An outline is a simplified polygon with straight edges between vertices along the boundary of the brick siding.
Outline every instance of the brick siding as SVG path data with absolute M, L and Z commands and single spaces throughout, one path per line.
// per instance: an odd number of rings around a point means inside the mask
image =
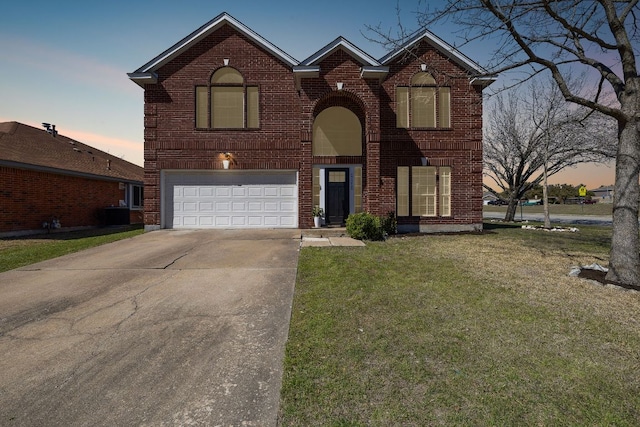
M 42 229 L 42 223 L 57 217 L 63 227 L 99 226 L 104 224 L 104 208 L 110 206 L 118 206 L 119 200 L 125 199 L 125 190 L 120 190 L 118 182 L 104 181 L 16 168 L 0 167 L 0 232 L 35 230 Z M 142 219 L 140 211 L 131 211 L 131 223 L 140 223 Z
M 361 65 L 343 50 L 338 50 L 321 61 L 319 78 L 303 78 L 297 91 L 292 69 L 227 25 L 209 35 L 163 67 L 158 71 L 158 83 L 145 87 L 145 225 L 159 226 L 161 222 L 160 172 L 164 169 L 192 169 L 209 170 L 222 168 L 217 156 L 221 152 L 232 152 L 236 157 L 238 169 L 291 169 L 299 171 L 299 228 L 312 228 L 312 168 L 314 164 L 363 164 L 363 209 L 377 215 L 395 211 L 396 174 L 397 166 L 420 165 L 420 157 L 428 157 L 430 165 L 450 166 L 452 170 L 452 217 L 400 218 L 400 223 L 446 225 L 477 224 L 482 222 L 482 90 L 472 86 L 467 75 L 447 58 L 424 42 L 416 47 L 414 60 L 401 59 L 390 67 L 390 74 L 382 81 L 360 78 Z M 224 58 L 243 75 L 246 85 L 259 85 L 260 103 L 260 129 L 232 130 L 195 129 L 195 86 L 207 86 L 212 74 L 223 65 Z M 395 103 L 395 87 L 408 85 L 422 63 L 427 63 L 439 72 L 433 73 L 438 85 L 451 86 L 451 129 L 411 130 L 396 128 Z M 346 157 L 316 157 L 312 155 L 311 141 L 314 117 L 329 106 L 344 106 L 354 112 L 361 120 L 363 131 L 363 155 Z M 343 91 L 335 89 L 338 81 L 344 84 Z

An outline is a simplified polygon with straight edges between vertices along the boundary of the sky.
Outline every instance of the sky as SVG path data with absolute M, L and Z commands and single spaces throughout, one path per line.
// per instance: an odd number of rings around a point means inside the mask
M 139 165 L 143 166 L 143 89 L 128 79 L 126 72 L 132 72 L 222 12 L 226 12 L 298 60 L 302 61 L 340 35 L 377 59 L 387 54 L 382 46 L 368 40 L 366 36 L 373 37 L 367 26 L 378 26 L 393 33 L 397 32 L 398 17 L 396 6 L 400 11 L 400 20 L 405 27 L 415 30 L 417 0 L 325 0 L 321 2 L 236 0 L 232 2 L 189 0 L 182 1 L 114 0 L 104 2 L 64 0 L 58 2 L 24 0 L 5 3 L 0 19 L 0 122 L 15 121 L 38 127 L 44 122 L 55 124 L 58 132 Z M 614 167 L 589 164 L 566 170 L 550 178 L 550 183 L 586 184 L 589 189 L 614 183 Z M 460 49 L 480 65 L 489 63 L 490 52 L 485 45 Z M 430 30 L 453 46 L 459 43 L 452 28 L 441 26 Z M 427 2 L 434 6 L 437 2 L 432 0 Z

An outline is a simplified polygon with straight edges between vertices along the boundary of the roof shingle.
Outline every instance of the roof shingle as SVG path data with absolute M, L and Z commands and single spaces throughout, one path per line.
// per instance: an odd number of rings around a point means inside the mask
M 144 172 L 143 168 L 139 166 L 72 139 L 59 134 L 55 137 L 45 130 L 36 128 L 17 122 L 0 122 L 0 164 L 8 162 L 58 170 L 62 172 L 67 171 L 126 181 L 143 181 Z

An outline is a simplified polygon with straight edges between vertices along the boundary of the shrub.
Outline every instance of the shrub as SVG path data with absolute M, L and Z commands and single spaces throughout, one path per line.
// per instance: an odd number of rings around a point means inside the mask
M 349 215 L 346 221 L 346 230 L 348 235 L 354 239 L 363 240 L 383 240 L 384 236 L 383 230 L 381 224 L 380 218 L 366 212 Z
M 380 222 L 382 231 L 385 236 L 397 234 L 397 220 L 395 212 L 391 211 L 385 216 L 380 218 Z

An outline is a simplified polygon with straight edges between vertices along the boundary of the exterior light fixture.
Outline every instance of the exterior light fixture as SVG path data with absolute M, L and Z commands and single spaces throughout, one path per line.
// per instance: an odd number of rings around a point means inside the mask
M 427 166 L 428 164 L 428 158 L 426 157 L 421 157 L 421 162 L 422 166 Z
M 336 83 L 337 87 L 338 90 L 342 90 L 344 85 L 344 83 L 342 82 L 338 82 Z
M 229 64 L 229 58 L 224 58 L 223 61 L 224 66 L 228 66 Z
M 420 68 L 422 72 L 426 72 L 427 66 L 426 64 L 422 63 L 421 65 L 420 63 Z
M 222 161 L 223 168 L 226 169 L 224 170 L 229 169 L 230 165 L 236 163 L 233 153 L 227 152 L 225 153 L 221 153 L 218 155 L 218 159 Z

